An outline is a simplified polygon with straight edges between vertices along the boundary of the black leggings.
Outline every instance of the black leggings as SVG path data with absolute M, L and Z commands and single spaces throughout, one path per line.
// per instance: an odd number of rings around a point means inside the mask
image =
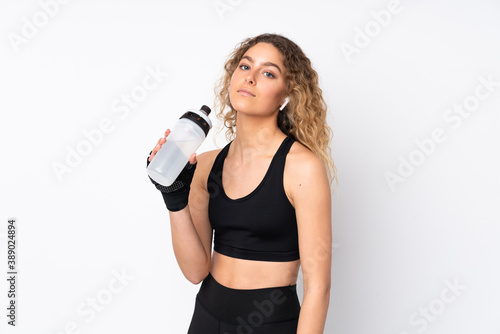
M 209 273 L 204 280 L 196 297 L 195 309 L 189 329 L 187 334 L 295 334 L 297 330 L 298 319 L 300 310 L 300 305 L 296 291 L 296 285 L 272 288 L 244 290 L 228 288 L 218 283 Z

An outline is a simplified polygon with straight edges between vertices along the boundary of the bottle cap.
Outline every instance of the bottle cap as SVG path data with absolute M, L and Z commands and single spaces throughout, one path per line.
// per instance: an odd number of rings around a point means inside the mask
M 208 115 L 210 114 L 211 110 L 208 106 L 204 105 L 199 109 L 202 110 Z
M 204 132 L 206 136 L 212 126 L 211 122 L 208 116 L 208 115 L 211 111 L 211 110 L 208 106 L 204 105 L 199 109 L 201 110 L 188 109 L 188 111 L 179 118 L 184 118 L 188 119 L 192 121 L 198 125 Z

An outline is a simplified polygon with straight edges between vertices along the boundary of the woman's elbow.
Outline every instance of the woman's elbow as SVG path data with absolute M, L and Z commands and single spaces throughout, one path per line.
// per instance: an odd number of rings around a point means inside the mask
M 331 287 L 331 281 L 329 280 L 325 280 L 323 281 L 317 281 L 313 283 L 311 282 L 304 282 L 304 293 L 306 294 L 308 293 L 320 295 L 330 295 Z
M 208 265 L 202 269 L 199 269 L 187 271 L 183 272 L 184 275 L 186 279 L 190 282 L 195 285 L 197 285 L 201 282 L 208 276 L 209 272 L 210 265 Z
M 197 285 L 203 281 L 208 275 L 208 271 L 206 274 L 197 274 L 185 275 L 186 279 L 190 282 L 195 285 Z

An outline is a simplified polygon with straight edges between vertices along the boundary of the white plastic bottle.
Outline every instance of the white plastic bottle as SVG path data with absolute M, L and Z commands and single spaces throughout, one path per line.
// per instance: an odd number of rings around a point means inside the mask
M 212 126 L 211 122 L 208 116 L 211 111 L 209 107 L 203 105 L 200 110 L 188 109 L 180 118 L 171 130 L 171 132 L 167 138 L 166 142 L 156 154 L 147 168 L 148 175 L 156 182 L 164 186 L 168 186 L 172 184 L 181 172 L 189 160 L 190 156 L 194 153 L 203 142 Z

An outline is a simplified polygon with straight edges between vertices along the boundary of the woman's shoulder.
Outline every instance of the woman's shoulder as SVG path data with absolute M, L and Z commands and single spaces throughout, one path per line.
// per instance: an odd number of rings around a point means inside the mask
M 323 165 L 321 160 L 318 155 L 313 152 L 299 141 L 295 140 L 293 144 L 292 144 L 288 153 L 286 163 L 291 167 L 298 170 L 306 170 L 319 168 Z
M 196 172 L 200 175 L 203 180 L 203 184 L 204 183 L 208 180 L 208 176 L 211 170 L 217 156 L 220 152 L 222 148 L 218 149 L 215 149 L 203 152 L 196 156 L 197 162 Z
M 285 178 L 291 181 L 292 184 L 301 184 L 305 182 L 311 183 L 322 182 L 326 179 L 326 169 L 320 157 L 303 144 L 296 140 L 292 145 L 287 155 L 285 169 Z
M 221 148 L 216 148 L 218 149 L 209 150 L 199 154 L 198 157 L 202 157 L 202 159 L 206 159 L 210 157 L 214 157 L 223 149 Z
M 223 148 L 218 148 L 220 149 L 215 149 L 207 151 L 204 152 L 198 155 L 197 156 L 197 160 L 199 167 L 204 167 L 209 166 L 211 167 L 217 156 Z
M 295 208 L 299 201 L 303 203 L 318 195 L 319 189 L 328 187 L 328 181 L 325 167 L 320 157 L 300 142 L 295 141 L 292 145 L 286 159 L 284 174 L 284 188 L 292 204 Z

